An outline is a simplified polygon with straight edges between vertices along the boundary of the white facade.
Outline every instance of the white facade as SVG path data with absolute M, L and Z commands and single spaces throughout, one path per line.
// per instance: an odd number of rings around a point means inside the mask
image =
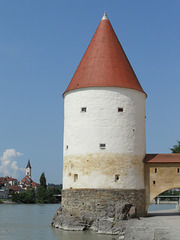
M 63 179 L 63 189 L 76 188 L 111 188 L 134 189 L 144 189 L 144 178 L 143 161 L 146 151 L 145 120 L 145 93 L 133 89 L 110 87 L 92 87 L 79 89 L 68 92 L 64 95 L 64 156 Z
M 29 176 L 31 179 L 31 168 L 30 167 L 26 167 L 26 176 Z

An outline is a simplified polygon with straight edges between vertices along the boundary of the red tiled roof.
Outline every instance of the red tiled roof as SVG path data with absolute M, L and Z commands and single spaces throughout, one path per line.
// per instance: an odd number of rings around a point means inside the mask
M 12 185 L 14 186 L 9 186 L 9 187 L 10 190 L 19 191 L 23 189 L 21 187 L 17 185 Z
M 106 18 L 102 19 L 91 41 L 89 46 L 86 51 L 65 93 L 72 90 L 81 88 L 92 87 L 117 87 L 134 89 L 139 91 L 144 92 L 130 64 L 118 39 L 113 29 L 109 20 Z
M 17 180 L 17 179 L 10 177 L 6 176 L 5 179 L 8 181 L 12 181 Z
M 20 181 L 25 182 L 31 182 L 33 180 L 28 176 L 27 175 Z
M 30 177 L 26 175 L 21 181 L 27 186 L 32 186 L 34 188 L 39 187 L 37 186 L 41 185 L 35 182 L 33 182 L 33 181 Z
M 35 182 L 32 182 L 31 185 L 33 188 L 40 186 L 41 185 Z
M 6 179 L 5 177 L 4 177 L 0 177 L 0 183 L 3 184 L 8 181 Z
M 144 160 L 145 163 L 180 163 L 180 154 L 179 154 L 173 153 L 175 154 L 146 154 L 146 156 Z

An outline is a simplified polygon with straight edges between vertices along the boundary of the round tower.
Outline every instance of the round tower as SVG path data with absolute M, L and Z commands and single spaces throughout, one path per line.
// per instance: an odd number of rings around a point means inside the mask
M 145 156 L 146 150 L 145 117 L 145 103 L 146 95 L 141 86 L 106 15 L 105 13 L 69 85 L 64 94 L 64 149 L 63 172 L 63 185 L 62 206 L 65 208 L 72 206 L 69 211 L 73 212 L 73 201 L 79 201 L 80 205 L 88 203 L 91 207 L 91 214 L 98 214 L 97 206 L 102 205 L 102 209 L 108 207 L 110 201 L 119 202 L 129 202 L 137 207 L 139 215 L 143 215 L 145 210 L 144 169 L 143 160 Z

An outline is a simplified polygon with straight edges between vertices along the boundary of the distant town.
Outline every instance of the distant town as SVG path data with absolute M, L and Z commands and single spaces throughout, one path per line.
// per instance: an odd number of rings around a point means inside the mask
M 31 166 L 30 161 L 29 159 L 26 168 L 26 174 L 24 178 L 19 181 L 18 179 L 12 177 L 7 176 L 3 177 L 0 177 L 0 199 L 12 199 L 12 197 L 16 195 L 17 196 L 24 192 L 27 192 L 30 188 L 32 193 L 33 191 L 34 195 L 33 201 L 30 201 L 30 203 L 34 203 L 35 201 L 35 196 L 38 191 L 38 187 L 39 188 L 41 184 L 34 182 L 31 175 Z M 52 194 L 53 192 L 57 193 L 52 195 L 55 196 L 58 202 L 60 198 L 60 193 L 62 188 L 62 184 L 50 184 L 46 185 L 46 180 L 44 175 L 43 174 L 44 179 L 43 181 L 45 182 L 43 187 L 45 191 L 47 189 L 45 188 L 50 188 L 52 190 L 53 188 Z

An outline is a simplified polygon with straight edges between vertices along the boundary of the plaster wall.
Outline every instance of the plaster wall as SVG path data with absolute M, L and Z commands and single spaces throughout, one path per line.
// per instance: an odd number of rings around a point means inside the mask
M 28 168 L 26 168 L 26 176 L 31 176 L 31 170 L 28 166 Z
M 150 164 L 145 164 L 145 179 L 146 199 L 146 209 L 148 209 L 149 205 L 154 198 L 163 192 L 170 189 L 175 188 L 180 188 L 180 163 L 152 163 Z
M 142 161 L 145 155 L 146 149 L 145 124 L 145 94 L 136 90 L 123 88 L 114 88 L 106 87 L 97 87 L 74 90 L 65 94 L 64 98 L 64 151 L 63 184 L 64 189 L 73 188 L 111 188 L 144 189 L 144 171 Z M 104 149 L 100 149 L 100 144 L 106 144 Z M 123 112 L 118 112 L 118 108 L 122 108 Z M 119 174 L 119 178 L 116 182 L 115 177 Z M 82 108 L 86 108 L 86 112 L 82 112 Z M 75 174 L 77 178 L 75 180 Z

